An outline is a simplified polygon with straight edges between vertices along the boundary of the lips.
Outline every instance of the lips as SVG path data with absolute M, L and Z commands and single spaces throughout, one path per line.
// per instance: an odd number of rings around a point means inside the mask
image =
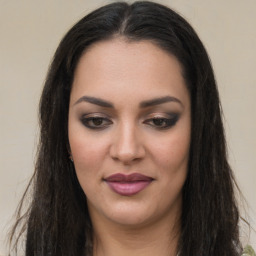
M 131 196 L 136 194 L 145 189 L 153 180 L 153 178 L 138 173 L 134 173 L 129 175 L 118 173 L 108 177 L 104 180 L 114 192 L 120 195 L 125 196 Z

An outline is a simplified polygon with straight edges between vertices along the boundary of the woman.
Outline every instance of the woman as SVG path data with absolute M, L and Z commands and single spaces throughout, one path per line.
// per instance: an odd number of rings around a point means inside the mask
M 18 219 L 13 234 L 24 219 L 20 234 L 26 230 L 26 255 L 143 255 L 177 255 L 181 256 L 206 255 L 210 256 L 223 255 L 235 256 L 242 254 L 238 228 L 239 214 L 234 194 L 235 181 L 227 160 L 219 97 L 210 61 L 200 40 L 189 24 L 175 12 L 159 4 L 148 2 L 137 2 L 130 5 L 124 2 L 107 5 L 82 18 L 64 37 L 56 52 L 47 77 L 40 104 L 41 135 L 35 173 L 31 181 L 33 196 L 30 207 L 24 216 Z

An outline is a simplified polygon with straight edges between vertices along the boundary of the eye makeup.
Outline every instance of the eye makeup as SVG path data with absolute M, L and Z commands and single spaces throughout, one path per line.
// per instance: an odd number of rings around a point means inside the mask
M 144 117 L 142 123 L 151 127 L 154 129 L 161 130 L 166 130 L 171 128 L 176 124 L 180 117 L 180 113 L 173 113 L 165 114 L 167 113 L 162 114 L 158 113 L 154 113 Z M 93 130 L 102 130 L 107 128 L 113 124 L 113 122 L 109 116 L 99 113 L 93 113 L 89 114 L 83 114 L 80 119 L 81 123 L 87 128 Z
M 106 128 L 113 123 L 110 119 L 110 118 L 105 116 L 105 115 L 94 113 L 96 114 L 84 114 L 80 119 L 81 122 L 86 128 L 98 130 Z
M 143 123 L 151 126 L 156 129 L 163 130 L 169 129 L 175 125 L 179 119 L 180 118 L 180 114 L 176 113 L 170 113 L 172 114 L 163 115 L 165 116 L 158 114 L 152 115 L 152 117 L 151 118 L 147 118 Z

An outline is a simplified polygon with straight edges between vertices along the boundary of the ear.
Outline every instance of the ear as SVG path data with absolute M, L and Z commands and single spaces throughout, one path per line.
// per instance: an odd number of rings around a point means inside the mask
M 73 163 L 73 158 L 70 146 L 69 142 L 66 143 L 66 148 L 68 153 L 68 157 Z

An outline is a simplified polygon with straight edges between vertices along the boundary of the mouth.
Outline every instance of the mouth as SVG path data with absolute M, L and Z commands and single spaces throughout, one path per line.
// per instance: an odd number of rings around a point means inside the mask
M 118 173 L 105 178 L 104 180 L 114 192 L 120 195 L 125 196 L 131 196 L 136 194 L 140 192 L 146 188 L 154 179 L 151 177 L 146 176 L 138 173 L 134 173 L 129 175 Z

